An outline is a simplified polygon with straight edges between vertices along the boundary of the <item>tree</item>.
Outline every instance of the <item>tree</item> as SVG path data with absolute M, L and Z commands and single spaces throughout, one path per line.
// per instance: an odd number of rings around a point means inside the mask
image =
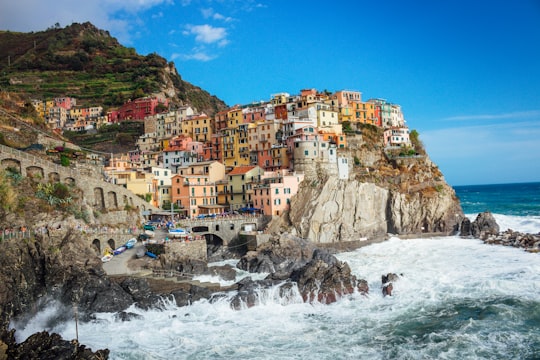
M 420 139 L 419 138 L 419 133 L 417 132 L 418 131 L 414 129 L 409 133 L 409 137 L 412 144 L 417 151 L 418 152 L 423 154 L 424 152 L 425 154 L 424 146 Z

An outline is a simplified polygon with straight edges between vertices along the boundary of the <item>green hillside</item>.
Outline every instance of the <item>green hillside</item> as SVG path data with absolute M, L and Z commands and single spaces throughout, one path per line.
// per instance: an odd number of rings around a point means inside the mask
M 77 98 L 82 105 L 100 105 L 107 109 L 117 107 L 129 99 L 161 93 L 171 93 L 172 86 L 174 95 L 169 99 L 172 105 L 191 105 L 210 115 L 226 107 L 223 101 L 203 90 L 183 80 L 177 72 L 173 63 L 156 54 L 138 55 L 134 49 L 122 46 L 106 31 L 98 29 L 90 23 L 79 24 L 75 23 L 65 28 L 54 27 L 40 32 L 23 33 L 0 31 L 0 90 L 39 99 L 48 99 L 58 96 L 68 96 Z

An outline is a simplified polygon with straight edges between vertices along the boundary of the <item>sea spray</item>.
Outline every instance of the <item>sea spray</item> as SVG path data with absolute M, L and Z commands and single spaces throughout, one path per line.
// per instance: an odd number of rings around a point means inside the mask
M 142 316 L 129 321 L 118 321 L 114 314 L 96 314 L 96 321 L 79 325 L 79 341 L 92 348 L 110 348 L 112 359 L 155 359 L 178 358 L 203 359 L 211 358 L 264 359 L 288 358 L 311 359 L 315 356 L 322 359 L 458 358 L 535 358 L 540 348 L 537 330 L 540 326 L 540 256 L 512 248 L 482 244 L 479 240 L 454 237 L 442 237 L 430 239 L 392 240 L 337 255 L 339 259 L 348 262 L 354 274 L 367 279 L 370 287 L 369 295 L 352 294 L 330 305 L 302 303 L 296 295 L 283 300 L 278 287 L 264 291 L 257 306 L 234 310 L 230 304 L 231 296 L 217 298 L 212 301 L 202 300 L 185 307 L 178 307 L 170 300 L 162 310 L 141 310 L 134 306 L 127 310 Z M 402 273 L 400 279 L 395 282 L 393 296 L 383 297 L 381 289 L 381 275 L 389 272 Z M 75 337 L 74 322 L 66 322 L 52 328 L 68 340 Z

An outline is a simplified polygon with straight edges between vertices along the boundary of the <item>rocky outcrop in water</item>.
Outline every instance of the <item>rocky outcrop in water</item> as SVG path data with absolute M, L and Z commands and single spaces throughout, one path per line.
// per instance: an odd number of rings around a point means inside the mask
M 540 252 L 540 233 L 534 234 L 522 233 L 508 229 L 502 232 L 499 231 L 500 228 L 491 212 L 487 211 L 478 214 L 475 220 L 472 223 L 468 218 L 464 218 L 461 224 L 460 236 L 467 237 L 469 236 L 480 239 L 488 244 L 500 245 L 516 247 L 524 249 L 529 252 Z
M 482 238 L 491 235 L 499 233 L 499 226 L 496 221 L 491 212 L 485 211 L 486 212 L 479 213 L 474 221 L 472 223 L 468 218 L 464 218 L 461 223 L 460 230 L 460 236 L 471 236 L 477 238 Z
M 480 238 L 484 243 L 489 244 L 508 246 L 516 247 L 521 248 L 529 252 L 540 253 L 540 233 L 536 234 L 532 234 L 524 233 L 519 232 L 509 229 L 505 231 L 497 233 L 484 233 Z
M 382 292 L 383 296 L 392 296 L 393 288 L 393 283 L 399 279 L 399 275 L 398 275 L 394 273 L 389 273 L 385 275 L 382 275 L 381 279 L 382 285 Z
M 292 281 L 296 283 L 302 299 L 308 302 L 316 301 L 328 304 L 336 301 L 339 297 L 356 292 L 367 293 L 369 289 L 366 280 L 359 280 L 352 274 L 348 264 L 340 261 L 326 250 L 318 248 L 312 243 L 288 234 L 283 234 L 279 237 L 275 237 L 268 243 L 262 245 L 254 252 L 250 252 L 241 258 L 237 266 L 241 269 L 252 272 L 269 272 L 267 279 L 257 285 L 262 286 L 276 285 L 276 281 Z M 249 292 L 249 288 L 244 286 L 244 295 L 248 304 L 253 303 L 256 296 Z M 249 286 L 253 289 L 257 288 L 250 283 Z
M 301 295 L 305 302 L 311 302 L 315 301 L 326 304 L 332 303 L 341 297 L 358 291 L 363 294 L 367 293 L 369 288 L 366 280 L 359 280 L 352 274 L 348 264 L 339 260 L 325 250 L 320 249 L 316 249 L 313 254 L 312 258 L 307 264 L 300 268 L 293 271 L 291 275 L 291 280 L 297 283 Z

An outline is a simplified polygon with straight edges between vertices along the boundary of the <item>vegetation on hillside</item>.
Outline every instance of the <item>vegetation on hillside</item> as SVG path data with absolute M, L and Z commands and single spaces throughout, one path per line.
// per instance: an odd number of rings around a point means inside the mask
M 155 53 L 144 56 L 136 54 L 135 49 L 122 46 L 106 31 L 98 29 L 89 23 L 80 24 L 75 23 L 65 28 L 55 27 L 39 32 L 23 33 L 0 31 L 0 89 L 15 93 L 24 94 L 31 98 L 46 99 L 61 96 L 68 96 L 76 98 L 84 105 L 111 107 L 118 107 L 129 99 L 159 93 L 164 90 L 168 82 L 173 83 L 177 95 L 170 99 L 172 106 L 190 104 L 199 110 L 211 114 L 226 107 L 222 101 L 203 90 L 183 80 L 176 72 L 174 65 Z
M 76 218 L 87 220 L 89 214 L 84 214 L 79 202 L 80 196 L 80 190 L 72 185 L 59 182 L 41 182 L 42 179 L 35 175 L 31 176 L 23 176 L 15 169 L 10 168 L 0 171 L 0 220 L 0 227 L 14 226 L 20 223 L 22 225 L 31 224 L 33 219 L 39 214 L 56 212 L 62 213 L 66 216 L 72 215 Z

